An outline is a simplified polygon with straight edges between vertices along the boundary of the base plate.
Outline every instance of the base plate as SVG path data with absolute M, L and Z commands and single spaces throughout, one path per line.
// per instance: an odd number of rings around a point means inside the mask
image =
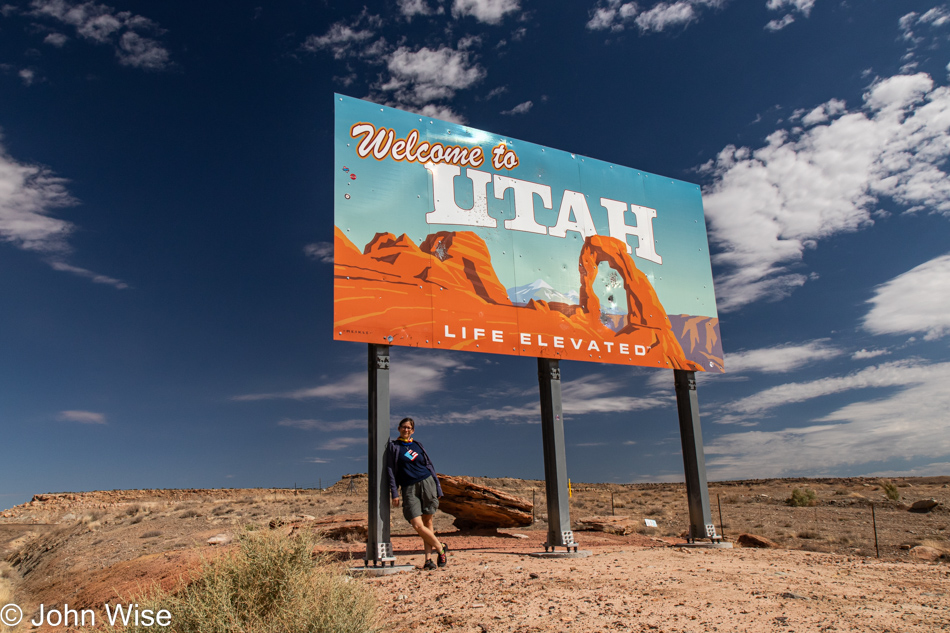
M 674 547 L 679 547 L 703 549 L 732 549 L 734 544 L 730 542 L 721 541 L 717 542 L 699 542 L 680 544 L 675 545 Z

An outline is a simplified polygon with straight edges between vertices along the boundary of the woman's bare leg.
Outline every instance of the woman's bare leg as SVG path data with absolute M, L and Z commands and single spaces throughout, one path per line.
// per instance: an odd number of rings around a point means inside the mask
M 432 550 L 441 551 L 442 545 L 436 536 L 433 529 L 433 515 L 424 515 L 414 518 L 410 521 L 410 525 L 415 529 L 424 542 L 425 546 L 425 555 L 427 560 Z

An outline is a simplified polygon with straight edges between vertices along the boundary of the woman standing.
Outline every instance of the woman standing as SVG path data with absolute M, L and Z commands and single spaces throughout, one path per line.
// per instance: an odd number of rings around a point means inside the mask
M 400 507 L 399 491 L 401 488 L 403 513 L 406 519 L 424 541 L 425 561 L 423 569 L 430 570 L 446 566 L 448 547 L 436 537 L 433 527 L 433 516 L 438 508 L 440 498 L 443 494 L 433 465 L 421 444 L 413 439 L 414 427 L 414 419 L 406 417 L 398 424 L 400 437 L 394 440 L 388 440 L 386 459 L 393 507 Z M 430 560 L 430 555 L 434 550 L 437 554 L 437 564 Z

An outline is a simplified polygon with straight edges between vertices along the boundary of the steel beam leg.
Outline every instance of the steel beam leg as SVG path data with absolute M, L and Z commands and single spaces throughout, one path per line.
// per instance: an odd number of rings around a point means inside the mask
M 548 522 L 548 533 L 545 551 L 550 547 L 552 551 L 559 546 L 578 549 L 571 530 L 562 409 L 559 363 L 558 359 L 538 358 L 538 370 L 540 393 L 545 479 Z
M 694 371 L 674 370 L 674 378 L 685 474 L 690 524 L 688 541 L 692 542 L 700 538 L 708 538 L 715 542 L 722 539 L 717 533 L 711 515 L 699 412 L 698 400 Z
M 387 470 L 384 462 L 386 446 L 390 435 L 389 425 L 390 421 L 390 346 L 370 344 L 368 353 L 368 530 L 365 563 L 372 561 L 374 566 L 388 562 L 392 565 L 395 561 L 390 534 L 390 499 Z

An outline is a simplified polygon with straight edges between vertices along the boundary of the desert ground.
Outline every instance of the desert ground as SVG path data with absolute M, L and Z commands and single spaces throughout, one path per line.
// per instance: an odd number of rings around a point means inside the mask
M 820 631 L 931 632 L 950 628 L 950 477 L 877 479 L 784 479 L 710 483 L 713 520 L 728 542 L 746 532 L 772 540 L 777 548 L 689 549 L 681 537 L 688 524 L 683 484 L 572 484 L 571 515 L 580 549 L 592 552 L 588 558 L 538 559 L 528 554 L 542 551 L 546 533 L 543 482 L 475 477 L 468 479 L 535 501 L 535 524 L 492 534 L 458 532 L 447 514 L 436 515 L 436 530 L 451 549 L 447 568 L 423 572 L 421 543 L 396 510 L 392 514 L 393 542 L 399 565 L 415 565 L 409 572 L 357 580 L 375 590 L 381 630 L 406 631 L 422 628 L 433 632 L 662 631 Z M 149 490 L 38 494 L 33 501 L 0 513 L 0 605 L 18 603 L 27 616 L 18 628 L 0 627 L 0 631 L 33 631 L 28 622 L 42 604 L 98 609 L 108 602 L 133 598 L 157 584 L 174 591 L 200 564 L 228 550 L 247 528 L 287 530 L 292 521 L 366 513 L 366 476 L 348 476 L 328 489 Z M 636 530 L 626 535 L 578 530 L 578 521 L 593 515 L 629 517 Z M 352 537 L 323 544 L 344 565 L 362 567 L 365 545 Z M 928 513 L 910 512 L 909 505 L 920 499 L 934 499 L 940 504 Z M 803 508 L 786 503 L 795 489 L 814 493 Z M 657 527 L 646 527 L 644 519 L 656 521 Z

